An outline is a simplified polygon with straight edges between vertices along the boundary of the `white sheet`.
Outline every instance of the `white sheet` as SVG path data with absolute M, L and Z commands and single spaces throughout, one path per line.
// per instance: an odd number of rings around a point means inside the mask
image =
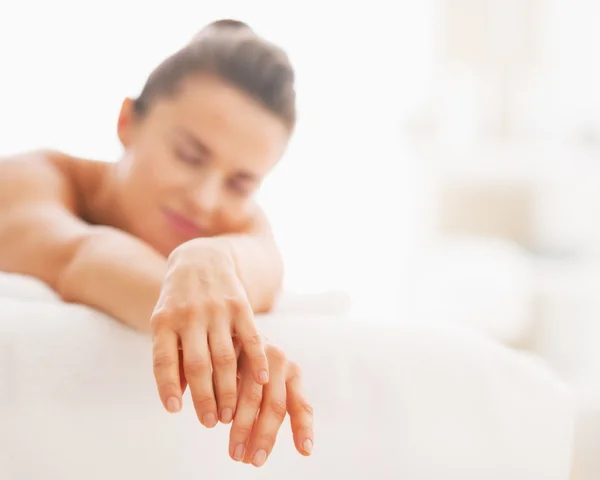
M 295 453 L 286 427 L 267 465 L 261 469 L 234 463 L 227 457 L 227 426 L 208 432 L 196 422 L 188 397 L 183 413 L 174 417 L 162 411 L 152 378 L 149 339 L 126 328 L 100 314 L 79 306 L 64 305 L 34 282 L 4 277 L 0 284 L 0 339 L 0 478 L 11 480 L 56 479 L 66 480 L 121 479 L 300 479 L 487 479 L 567 480 L 571 462 L 574 409 L 570 394 L 539 364 L 472 333 L 415 326 L 383 327 L 348 319 L 314 315 L 272 315 L 257 319 L 265 333 L 279 343 L 304 367 L 307 394 L 313 401 L 317 416 L 315 455 L 308 460 Z

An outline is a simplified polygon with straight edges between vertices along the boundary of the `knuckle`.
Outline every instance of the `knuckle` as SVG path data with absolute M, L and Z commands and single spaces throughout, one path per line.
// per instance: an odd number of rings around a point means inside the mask
M 210 369 L 210 362 L 206 359 L 199 357 L 192 357 L 184 360 L 184 368 L 185 372 L 189 375 L 195 375 L 204 373 Z
M 157 329 L 164 326 L 179 328 L 181 326 L 186 325 L 198 318 L 201 313 L 201 307 L 197 302 L 180 302 L 170 305 L 166 305 L 161 307 L 152 315 L 151 322 L 153 326 Z
M 263 432 L 265 433 L 261 433 L 258 437 L 258 444 L 265 447 L 269 452 L 275 444 L 277 437 L 276 433 L 275 433 Z
M 213 397 L 209 395 L 193 395 L 193 403 L 196 411 L 205 411 L 214 409 L 215 402 Z
M 218 395 L 218 402 L 220 406 L 227 405 L 235 405 L 237 398 L 237 396 L 235 392 L 225 392 Z
M 179 388 L 179 387 L 175 382 L 169 381 L 168 381 L 158 384 L 158 390 L 163 393 L 161 394 L 166 395 L 170 392 L 174 392 L 172 393 L 178 392 Z
M 229 297 L 228 302 L 229 309 L 236 314 L 240 314 L 248 312 L 248 301 L 242 296 L 238 294 Z
M 172 318 L 172 314 L 171 310 L 163 306 L 158 309 L 154 311 L 151 317 L 151 325 L 156 329 L 165 326 L 170 325 Z
M 243 344 L 244 344 L 246 348 L 254 348 L 259 347 L 262 345 L 262 341 L 261 336 L 257 334 L 254 334 L 250 336 L 243 339 Z
M 233 427 L 232 428 L 232 437 L 234 437 L 238 439 L 244 440 L 250 436 L 252 431 L 252 428 L 244 425 L 239 424 Z
M 212 318 L 218 317 L 222 317 L 225 313 L 225 309 L 224 305 L 220 301 L 213 297 L 205 301 L 202 307 L 203 312 L 207 315 Z
M 245 395 L 245 398 L 248 403 L 254 407 L 260 406 L 263 396 L 262 388 L 255 385 L 248 389 Z
M 213 353 L 213 364 L 218 367 L 231 367 L 237 365 L 237 357 L 234 350 L 221 350 Z
M 196 319 L 201 313 L 201 308 L 200 304 L 189 301 L 178 303 L 171 308 L 171 316 L 181 322 L 185 324 L 189 323 Z
M 305 401 L 302 401 L 299 406 L 299 407 L 303 412 L 311 417 L 314 417 L 314 409 L 311 404 Z
M 167 352 L 158 351 L 153 354 L 153 367 L 156 369 L 167 369 L 173 367 L 177 365 L 177 360 L 174 356 Z
M 287 408 L 285 400 L 281 399 L 273 399 L 268 402 L 268 408 L 272 413 L 278 420 L 283 420 L 285 417 L 287 412 Z

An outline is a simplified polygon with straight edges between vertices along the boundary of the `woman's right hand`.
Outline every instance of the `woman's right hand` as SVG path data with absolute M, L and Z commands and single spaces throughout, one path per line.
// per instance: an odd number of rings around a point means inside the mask
M 237 408 L 231 429 L 229 452 L 232 459 L 260 467 L 265 463 L 273 448 L 279 429 L 289 412 L 295 447 L 299 453 L 306 456 L 310 455 L 314 446 L 313 415 L 313 408 L 303 395 L 301 380 L 301 371 L 298 365 L 288 360 L 284 352 L 276 346 L 264 341 L 270 372 L 270 381 L 264 386 L 255 382 L 250 366 L 250 360 L 245 352 L 241 352 L 239 360 L 239 380 Z

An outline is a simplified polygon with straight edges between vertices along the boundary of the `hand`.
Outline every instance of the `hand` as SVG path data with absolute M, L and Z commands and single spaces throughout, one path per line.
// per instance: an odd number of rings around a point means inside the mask
M 299 453 L 306 456 L 311 454 L 314 443 L 313 420 L 313 409 L 303 396 L 301 382 L 300 369 L 295 363 L 288 361 L 284 352 L 276 346 L 266 344 L 266 351 L 270 369 L 270 382 L 264 386 L 257 383 L 253 377 L 251 369 L 252 362 L 245 352 L 241 352 L 239 363 L 240 382 L 237 409 L 231 429 L 229 451 L 232 459 L 260 467 L 265 463 L 273 448 L 279 430 L 288 412 L 289 414 L 296 448 Z
M 171 412 L 180 411 L 182 394 L 188 383 L 197 415 L 203 425 L 210 428 L 214 427 L 219 419 L 224 423 L 230 423 L 235 413 L 237 397 L 236 381 L 237 359 L 232 340 L 234 335 L 238 338 L 247 359 L 245 365 L 258 386 L 265 384 L 269 381 L 269 368 L 263 344 L 254 324 L 253 312 L 241 283 L 236 274 L 235 265 L 228 251 L 204 238 L 180 246 L 169 257 L 168 268 L 159 299 L 151 319 L 154 373 L 160 397 L 166 409 Z

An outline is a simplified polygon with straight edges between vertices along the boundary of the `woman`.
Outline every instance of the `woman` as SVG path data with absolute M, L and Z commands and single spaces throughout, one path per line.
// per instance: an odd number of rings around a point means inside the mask
M 310 455 L 313 443 L 311 406 L 302 398 L 298 369 L 277 347 L 263 344 L 253 322 L 253 313 L 269 311 L 282 282 L 282 262 L 265 217 L 253 201 L 253 195 L 284 152 L 295 123 L 294 73 L 285 54 L 240 22 L 225 20 L 209 25 L 191 43 L 161 63 L 149 77 L 139 97 L 123 101 L 116 130 L 125 152 L 117 164 L 75 158 L 58 152 L 32 152 L 0 162 L 0 270 L 34 276 L 52 286 L 64 300 L 92 306 L 137 329 L 152 332 L 154 371 L 161 400 L 168 412 L 180 411 L 183 390 L 189 385 L 199 420 L 209 429 L 220 422 L 232 423 L 229 450 L 232 459 L 261 466 L 267 459 L 287 410 L 290 415 L 296 448 L 301 454 Z M 234 342 L 241 350 L 237 358 Z

